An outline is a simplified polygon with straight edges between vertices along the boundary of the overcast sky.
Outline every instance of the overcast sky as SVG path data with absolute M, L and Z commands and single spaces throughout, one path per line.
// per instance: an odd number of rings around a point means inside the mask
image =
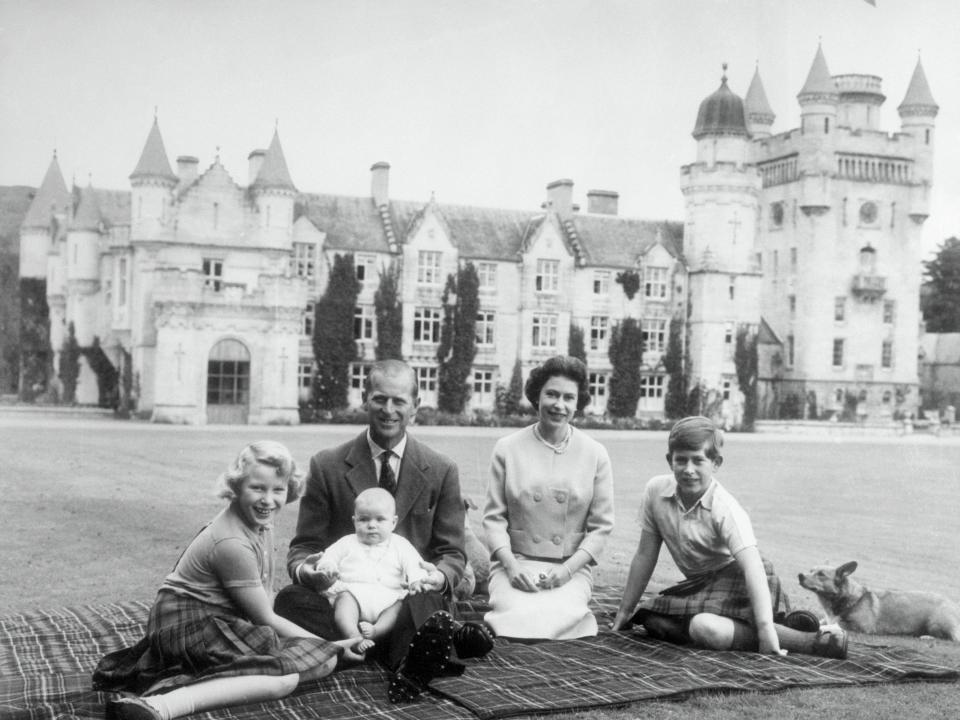
M 722 62 L 727 62 L 730 89 L 744 96 L 757 63 L 776 118 L 774 133 L 799 126 L 797 97 L 820 41 L 831 72 L 881 75 L 887 99 L 880 118 L 883 130 L 899 130 L 897 111 L 919 55 L 939 108 L 933 211 L 925 229 L 925 246 L 932 250 L 947 236 L 960 233 L 960 0 L 839 0 L 213 0 L 0 0 L 0 185 L 39 185 L 55 148 L 67 182 L 125 190 L 153 120 L 155 106 L 171 165 L 180 154 L 197 155 L 204 170 L 217 154 L 239 184 L 247 184 L 247 154 L 268 144 L 277 124 L 293 181 L 301 191 L 367 195 L 371 163 L 389 161 L 392 198 L 426 201 L 434 191 L 438 202 L 527 209 L 538 208 L 550 180 L 572 178 L 575 200 L 585 206 L 587 189 L 618 190 L 622 216 L 683 219 L 678 167 L 694 158 L 692 131 L 700 101 L 719 86 Z

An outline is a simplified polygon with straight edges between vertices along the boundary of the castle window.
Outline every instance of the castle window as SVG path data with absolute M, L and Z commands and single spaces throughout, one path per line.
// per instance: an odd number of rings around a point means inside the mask
M 317 246 L 312 243 L 293 243 L 293 256 L 291 259 L 291 272 L 298 277 L 304 278 L 311 284 L 315 282 L 316 278 L 317 254 Z
M 311 302 L 306 304 L 302 325 L 302 336 L 312 337 L 314 333 L 315 313 L 315 304 Z
M 314 364 L 310 363 L 298 363 L 298 387 L 305 390 L 311 389 L 314 370 Z
M 793 367 L 795 360 L 795 339 L 793 335 L 789 335 L 787 338 L 787 367 Z
M 728 291 L 729 299 L 732 300 L 735 298 L 735 276 L 731 275 L 728 279 Z
M 895 225 L 896 206 L 896 202 L 891 202 L 890 211 L 890 226 L 892 229 Z
M 480 291 L 495 291 L 497 283 L 497 264 L 492 262 L 481 262 L 477 264 L 477 270 Z
M 357 255 L 355 258 L 355 267 L 357 280 L 362 283 L 366 282 L 373 281 L 375 277 L 375 269 L 376 257 L 368 255 Z
M 588 374 L 588 381 L 589 391 L 592 398 L 600 398 L 606 396 L 608 378 L 607 374 L 592 372 Z
M 127 289 L 128 285 L 127 272 L 127 258 L 123 257 L 118 259 L 117 268 L 117 305 L 122 308 L 126 306 L 127 300 Z
M 219 216 L 219 203 L 214 201 L 213 206 L 213 228 L 216 229 L 218 228 Z
M 595 271 L 593 279 L 593 294 L 598 295 L 605 296 L 609 294 L 610 272 L 608 271 Z
M 784 207 L 782 201 L 778 201 L 771 204 L 770 209 L 770 215 L 773 227 L 781 227 L 784 219 Z
M 370 365 L 361 363 L 351 363 L 350 368 L 351 388 L 361 390 L 365 390 L 365 384 L 367 375 L 370 369 Z
M 415 309 L 414 316 L 414 329 L 413 336 L 414 342 L 431 343 L 436 343 L 440 341 L 441 313 L 439 309 L 422 307 Z
M 776 276 L 778 273 L 779 258 L 779 254 L 778 250 L 773 250 L 772 257 L 772 275 Z
M 417 378 L 418 386 L 421 392 L 434 392 L 437 388 L 437 381 L 438 371 L 436 367 L 428 367 L 420 366 L 415 368 Z
M 790 269 L 791 273 L 796 273 L 798 268 L 798 250 L 796 247 L 792 247 L 789 249 Z
M 660 353 L 664 351 L 666 341 L 667 329 L 667 320 L 660 318 L 652 318 L 643 321 L 641 329 L 641 336 L 643 343 L 643 352 Z
M 734 334 L 734 322 L 729 321 L 725 323 L 724 334 L 724 343 L 729 346 L 733 344 Z
M 832 353 L 832 364 L 834 368 L 842 368 L 844 363 L 844 339 L 840 338 L 836 338 L 833 340 Z
M 834 321 L 841 322 L 845 320 L 845 312 L 846 298 L 843 296 L 835 298 L 834 311 Z
M 789 315 L 791 320 L 795 319 L 796 313 L 796 295 L 788 295 L 788 303 Z
M 883 304 L 883 324 L 893 324 L 895 317 L 895 301 L 891 300 L 886 300 Z
M 824 134 L 829 134 L 830 128 L 830 123 L 829 118 L 824 118 Z
M 878 213 L 876 204 L 872 202 L 866 202 L 861 205 L 859 215 L 861 225 L 871 225 L 875 223 L 877 219 Z
M 662 398 L 664 393 L 664 375 L 642 375 L 640 379 L 640 393 L 639 397 L 642 399 L 649 398 Z
M 882 342 L 881 359 L 881 367 L 887 369 L 892 368 L 893 352 L 893 345 L 892 340 L 885 340 Z
M 472 400 L 475 405 L 490 405 L 494 398 L 494 371 L 490 369 L 475 369 L 473 373 L 473 395 Z
M 537 292 L 548 293 L 557 293 L 559 286 L 559 260 L 538 259 L 535 280 L 535 287 Z
M 644 268 L 644 293 L 645 297 L 654 299 L 667 297 L 667 268 L 661 267 L 648 266 Z
M 366 305 L 356 306 L 354 313 L 354 338 L 361 341 L 374 339 L 374 328 L 375 316 L 373 307 Z
M 926 128 L 925 133 L 925 145 L 929 145 L 931 141 L 931 130 Z
M 112 291 L 112 284 L 110 279 L 106 279 L 104 287 L 104 303 L 106 306 L 110 306 Z
M 556 349 L 558 341 L 558 317 L 554 314 L 534 314 L 532 320 L 532 346 L 535 348 L 543 348 Z
M 475 336 L 477 345 L 484 346 L 493 346 L 495 335 L 495 313 L 492 311 L 478 311 L 475 327 Z
M 606 316 L 592 316 L 590 320 L 590 350 L 606 351 L 608 348 L 608 336 L 609 318 Z
M 441 280 L 440 273 L 442 254 L 438 251 L 420 251 L 418 258 L 418 283 L 434 285 L 439 284 Z
M 206 258 L 202 262 L 202 271 L 205 279 L 204 286 L 212 289 L 216 292 L 220 291 L 222 283 L 222 276 L 223 264 L 222 260 Z

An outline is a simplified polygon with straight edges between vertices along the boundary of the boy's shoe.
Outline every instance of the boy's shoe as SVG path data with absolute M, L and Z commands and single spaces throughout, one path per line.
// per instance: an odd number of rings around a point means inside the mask
M 811 649 L 811 654 L 821 657 L 835 659 L 846 659 L 848 648 L 848 637 L 845 631 L 837 627 L 837 628 L 824 629 L 818 630 L 817 634 Z
M 388 687 L 388 698 L 393 703 L 410 701 L 422 693 L 433 679 L 442 674 L 449 661 L 453 642 L 453 617 L 445 611 L 437 611 L 432 614 L 417 631 L 406 653 Z
M 487 623 L 482 622 L 468 622 L 458 623 L 453 635 L 453 646 L 458 659 L 477 658 L 483 657 L 493 649 L 495 642 L 495 632 Z
M 123 697 L 107 703 L 106 712 L 107 718 L 118 720 L 162 720 L 160 713 L 140 697 Z
M 785 616 L 782 624 L 787 627 L 802 632 L 815 632 L 819 631 L 821 626 L 820 619 L 812 612 L 805 610 L 797 610 L 789 613 Z

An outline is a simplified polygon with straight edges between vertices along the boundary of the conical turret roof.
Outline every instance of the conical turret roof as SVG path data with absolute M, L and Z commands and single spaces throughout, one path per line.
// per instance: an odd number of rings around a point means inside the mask
M 748 117 L 764 124 L 772 124 L 776 116 L 770 105 L 761 80 L 759 72 L 759 68 L 756 68 L 744 101 L 744 106 Z
M 40 186 L 30 205 L 27 213 L 22 223 L 22 227 L 37 227 L 44 228 L 49 226 L 52 212 L 57 208 L 62 211 L 69 207 L 71 198 L 63 177 L 55 151 L 53 157 Z
M 835 83 L 830 73 L 822 50 L 822 46 L 818 45 L 817 51 L 804 85 L 798 94 L 798 98 L 802 101 L 804 95 L 836 95 L 838 91 Z
M 696 140 L 709 135 L 729 135 L 749 137 L 744 114 L 744 105 L 742 99 L 731 91 L 727 85 L 727 78 L 724 72 L 720 87 L 713 93 L 701 102 L 695 127 L 692 134 Z
M 156 117 L 155 118 L 139 161 L 136 167 L 129 177 L 133 180 L 148 178 L 157 178 L 176 181 L 177 177 L 172 171 L 161 135 Z
M 257 189 L 283 189 L 295 191 L 296 189 L 291 179 L 277 130 L 275 130 L 272 140 L 266 152 L 260 169 L 253 183 L 253 187 Z
M 918 111 L 936 115 L 939 108 L 932 96 L 920 59 L 918 58 L 907 92 L 902 102 L 897 108 L 901 115 L 909 111 L 917 112 Z
M 95 192 L 92 186 L 88 186 L 80 191 L 80 198 L 72 220 L 69 225 L 69 230 L 74 231 L 100 231 L 102 223 L 102 215 L 96 197 Z

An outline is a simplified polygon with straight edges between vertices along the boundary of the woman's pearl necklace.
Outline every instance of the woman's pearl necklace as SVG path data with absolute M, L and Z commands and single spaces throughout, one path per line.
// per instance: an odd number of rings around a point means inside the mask
M 568 448 L 572 433 L 571 427 L 567 424 L 565 437 L 558 444 L 553 444 L 546 440 L 540 432 L 538 424 L 533 425 L 533 432 L 536 438 L 543 444 L 557 454 L 563 454 Z

